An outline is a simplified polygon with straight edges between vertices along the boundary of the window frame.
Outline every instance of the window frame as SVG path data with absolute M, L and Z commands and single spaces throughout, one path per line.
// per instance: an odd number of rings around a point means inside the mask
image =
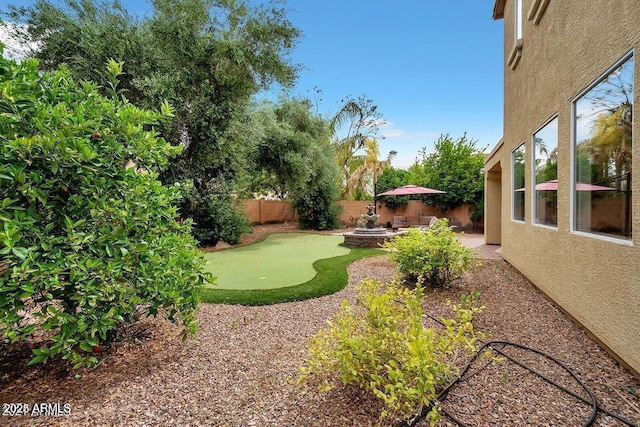
M 590 83 L 571 100 L 570 154 L 570 213 L 569 217 L 570 225 L 570 233 L 574 235 L 619 244 L 625 246 L 633 246 L 633 231 L 631 238 L 628 239 L 601 234 L 582 231 L 576 229 L 576 217 L 577 213 L 576 196 L 576 171 L 577 167 L 576 144 L 577 133 L 576 124 L 577 126 L 576 113 L 577 102 L 585 95 L 603 81 L 616 69 L 629 59 L 634 58 L 634 91 L 633 100 L 635 105 L 636 92 L 635 83 L 636 78 L 635 47 L 627 52 L 611 66 Z M 631 185 L 632 189 L 635 181 L 632 175 Z M 634 124 L 632 121 L 632 129 Z
M 524 0 L 515 0 L 514 4 L 515 6 L 514 35 L 516 42 L 523 39 L 523 35 L 524 13 L 523 8 L 523 4 Z
M 526 158 L 527 154 L 526 145 L 526 141 L 523 141 L 511 151 L 511 196 L 510 195 L 511 201 L 511 221 L 522 224 L 526 224 L 526 191 L 527 193 L 526 185 Z M 515 173 L 515 154 L 520 148 L 524 148 L 524 154 L 523 158 L 524 164 L 524 171 L 523 178 L 525 178 L 525 181 L 522 188 L 524 188 L 523 203 L 524 203 L 523 212 L 524 219 L 515 219 L 515 204 L 516 200 L 514 196 L 516 192 Z
M 524 14 L 523 4 L 524 0 L 515 0 L 514 5 L 514 42 L 513 47 L 507 59 L 507 67 L 511 67 L 511 70 L 515 70 L 522 56 L 523 38 Z
M 537 179 L 536 178 L 536 167 L 535 169 L 536 152 L 535 135 L 556 119 L 558 121 L 556 139 L 556 147 L 558 150 L 559 138 L 559 123 L 558 114 L 556 113 L 546 121 L 531 134 L 531 166 L 530 170 L 531 174 L 530 176 L 531 180 L 532 193 L 530 198 L 532 225 L 556 231 L 558 230 L 558 225 L 553 226 L 548 224 L 539 223 L 536 221 L 537 195 L 537 191 L 535 188 Z M 557 210 L 557 199 L 556 201 L 556 212 Z M 558 178 L 556 175 L 556 181 Z

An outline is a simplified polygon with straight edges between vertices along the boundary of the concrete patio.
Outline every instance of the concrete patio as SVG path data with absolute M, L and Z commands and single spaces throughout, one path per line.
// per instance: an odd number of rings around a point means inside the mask
M 461 242 L 463 245 L 477 252 L 483 259 L 492 260 L 501 260 L 502 258 L 500 251 L 501 245 L 490 245 L 486 244 L 484 238 L 484 234 L 470 233 L 465 233 L 462 237 Z

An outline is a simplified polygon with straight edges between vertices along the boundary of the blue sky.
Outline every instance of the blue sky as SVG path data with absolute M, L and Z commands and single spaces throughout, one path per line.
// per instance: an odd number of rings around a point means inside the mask
M 479 147 L 493 147 L 502 136 L 503 106 L 503 21 L 492 21 L 493 0 L 458 0 L 454 2 L 430 0 L 407 0 L 395 3 L 381 0 L 352 0 L 292 1 L 291 21 L 305 33 L 291 58 L 302 63 L 309 69 L 302 72 L 296 90 L 300 93 L 311 93 L 315 85 L 321 88 L 325 112 L 335 112 L 339 107 L 339 101 L 348 94 L 356 96 L 363 94 L 374 100 L 388 123 L 381 133 L 387 137 L 380 142 L 382 156 L 392 150 L 399 151 L 393 166 L 408 167 L 423 146 L 430 152 L 440 133 L 449 133 L 456 138 L 465 132 L 479 141 Z
M 446 132 L 457 138 L 464 133 L 479 141 L 478 146 L 492 148 L 502 136 L 503 107 L 503 21 L 492 21 L 493 0 L 458 0 L 454 2 L 430 0 L 407 0 L 396 2 L 377 0 L 288 0 L 289 18 L 304 34 L 291 56 L 292 61 L 304 65 L 293 93 L 317 99 L 314 88 L 321 88 L 319 110 L 324 116 L 337 112 L 344 97 L 364 95 L 372 99 L 387 122 L 380 133 L 386 138 L 379 140 L 382 156 L 395 149 L 398 153 L 392 164 L 397 167 L 409 167 L 423 146 L 430 152 L 439 135 Z M 122 0 L 129 10 L 142 15 L 151 7 L 144 1 Z M 33 4 L 29 1 L 15 1 L 11 4 Z

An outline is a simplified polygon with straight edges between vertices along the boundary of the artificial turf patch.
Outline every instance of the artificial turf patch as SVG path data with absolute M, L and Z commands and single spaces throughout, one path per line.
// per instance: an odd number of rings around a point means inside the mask
M 311 280 L 316 274 L 313 264 L 316 260 L 349 254 L 349 249 L 339 245 L 343 240 L 342 236 L 312 234 L 308 233 L 282 233 L 271 235 L 259 243 L 230 250 L 206 253 L 207 262 L 205 269 L 217 277 L 215 289 L 238 290 L 250 290 L 273 289 L 297 285 Z
M 297 285 L 266 289 L 220 289 L 216 286 L 204 288 L 201 293 L 202 302 L 250 305 L 266 305 L 284 302 L 297 301 L 332 294 L 344 288 L 348 284 L 347 266 L 352 262 L 364 257 L 379 255 L 384 252 L 376 249 L 364 249 L 356 248 L 352 249 L 340 248 L 350 251 L 346 254 L 317 260 L 311 266 L 317 273 L 311 279 Z M 250 256 L 245 264 L 247 269 L 254 268 Z M 294 263 L 298 262 L 295 255 L 285 260 L 289 263 Z M 234 251 L 258 245 L 258 244 L 232 250 Z

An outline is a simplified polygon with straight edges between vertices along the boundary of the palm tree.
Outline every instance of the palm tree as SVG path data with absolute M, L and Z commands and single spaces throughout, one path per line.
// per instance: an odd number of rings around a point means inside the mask
M 623 175 L 631 171 L 631 153 L 632 149 L 631 140 L 632 133 L 630 123 L 626 118 L 630 113 L 631 107 L 623 104 L 613 112 L 600 114 L 594 122 L 591 138 L 585 142 L 581 148 L 591 156 L 593 163 L 598 165 L 599 169 L 597 180 L 601 181 L 614 176 L 617 190 L 621 190 L 621 179 Z
M 348 99 L 343 106 L 333 117 L 330 121 L 331 130 L 333 134 L 336 156 L 336 160 L 341 172 L 341 198 L 353 197 L 354 186 L 349 183 L 353 181 L 352 174 L 364 164 L 364 159 L 369 155 L 365 152 L 364 156 L 356 154 L 365 147 L 368 138 L 375 138 L 380 127 L 385 123 L 372 100 L 361 97 L 356 100 Z
M 366 138 L 364 142 L 365 154 L 352 157 L 349 163 L 349 176 L 346 185 L 345 192 L 345 196 L 350 199 L 355 199 L 367 195 L 371 195 L 375 197 L 375 186 L 379 176 L 381 175 L 385 168 L 390 167 L 392 158 L 398 153 L 395 150 L 390 152 L 385 160 L 379 160 L 380 153 L 378 143 L 375 138 Z

